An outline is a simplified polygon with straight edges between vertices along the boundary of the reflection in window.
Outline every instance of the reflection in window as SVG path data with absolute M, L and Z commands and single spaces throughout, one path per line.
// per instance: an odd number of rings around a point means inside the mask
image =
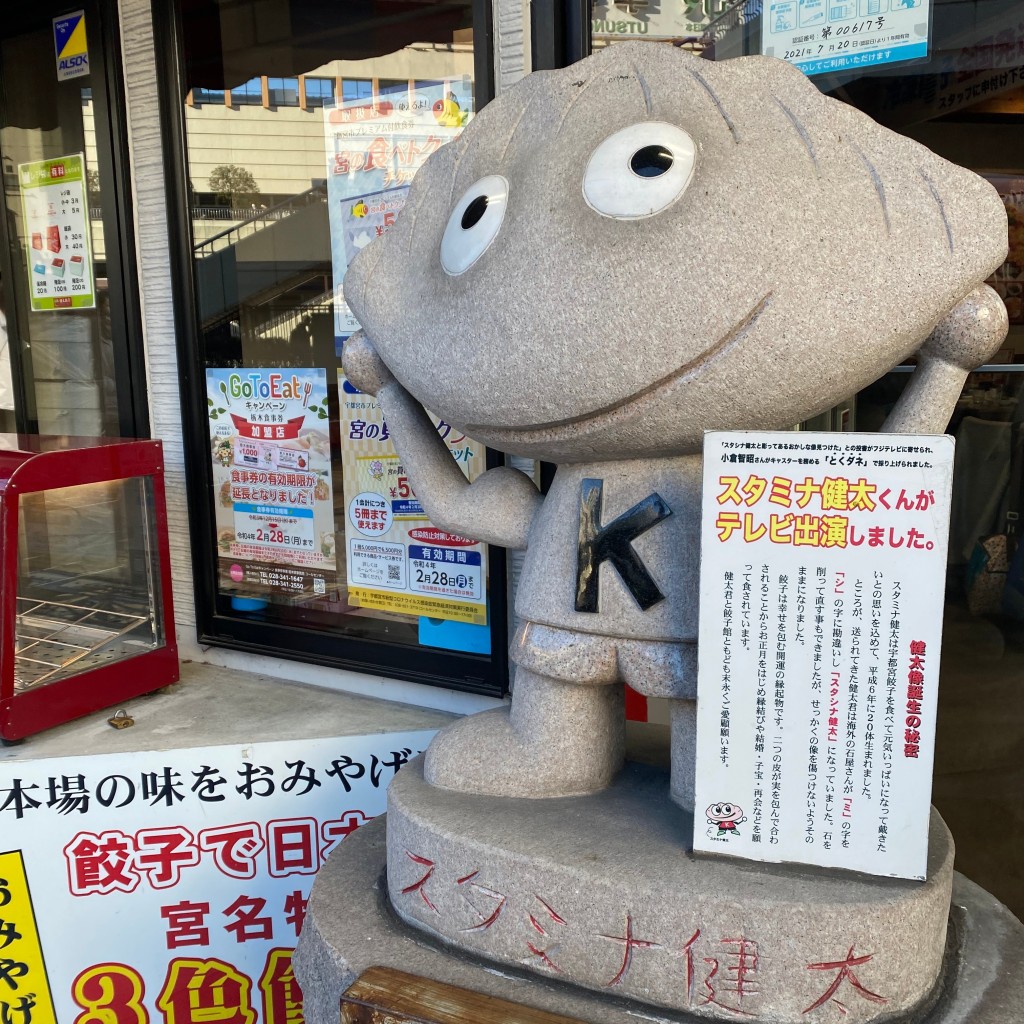
M 236 105 L 262 105 L 262 80 L 258 76 L 231 90 L 231 102 Z
M 344 79 L 342 86 L 342 97 L 345 102 L 361 99 L 372 99 L 372 81 L 360 79 Z
M 396 81 L 380 80 L 377 89 L 378 96 L 387 96 L 404 98 L 408 93 L 409 81 Z
M 185 106 L 189 181 L 193 184 L 192 238 L 201 356 L 207 370 L 206 391 L 196 396 L 209 415 L 211 468 L 209 576 L 216 591 L 217 614 L 412 647 L 424 646 L 481 653 L 490 648 L 484 575 L 471 613 L 433 625 L 425 611 L 437 609 L 390 576 L 355 587 L 347 560 L 363 566 L 360 537 L 348 512 L 353 497 L 381 484 L 369 468 L 366 483 L 356 479 L 366 450 L 342 435 L 341 345 L 351 329 L 340 283 L 349 255 L 393 223 L 415 169 L 397 158 L 395 180 L 369 169 L 347 176 L 335 171 L 346 138 L 326 112 L 341 102 L 364 108 L 375 99 L 404 105 L 419 71 L 426 107 L 416 112 L 410 138 L 449 142 L 463 125 L 439 125 L 430 110 L 451 93 L 464 113 L 474 110 L 472 12 L 468 1 L 422 4 L 428 16 L 395 26 L 386 13 L 291 0 L 292 14 L 317 12 L 317 35 L 268 37 L 266 49 L 241 45 L 229 31 L 221 34 L 222 52 L 210 50 L 209 20 L 233 22 L 241 8 L 256 13 L 258 0 L 195 0 L 183 23 L 186 69 L 193 102 Z M 297 434 L 264 435 L 275 409 L 247 408 L 231 390 L 232 372 L 255 373 L 263 380 L 282 368 L 316 390 L 307 408 L 287 415 L 302 422 Z M 299 476 L 306 491 L 296 497 L 294 522 L 250 523 L 249 498 L 267 493 L 249 474 L 274 475 L 277 497 Z M 386 597 L 401 588 L 397 604 L 371 603 L 374 586 Z M 254 470 L 243 463 L 250 448 L 264 461 Z M 230 104 L 210 86 L 230 86 Z M 356 149 L 366 143 L 356 132 L 351 143 Z M 402 153 L 428 151 L 422 142 Z
M 268 89 L 269 101 L 272 106 L 298 106 L 298 78 L 284 78 L 270 77 L 268 81 Z
M 203 87 L 194 87 L 192 90 L 192 100 L 194 104 L 211 103 L 216 103 L 223 104 L 224 100 L 224 90 L 220 89 L 210 89 Z
M 315 108 L 334 105 L 334 79 L 318 77 L 306 76 L 304 80 L 305 86 L 305 100 L 307 108 Z

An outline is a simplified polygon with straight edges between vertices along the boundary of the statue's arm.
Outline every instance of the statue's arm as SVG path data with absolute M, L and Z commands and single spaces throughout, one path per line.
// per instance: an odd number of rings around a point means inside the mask
M 358 331 L 346 343 L 342 358 L 346 374 L 355 386 L 377 397 L 393 442 L 425 512 L 434 525 L 453 533 L 510 548 L 526 548 L 529 529 L 543 499 L 532 480 L 524 474 L 508 467 L 491 468 L 470 484 L 419 402 L 395 380 L 365 335 Z
M 934 434 L 941 433 L 948 423 L 970 371 L 987 362 L 1002 345 L 1008 330 L 1008 316 L 1002 300 L 992 288 L 983 284 L 955 307 L 936 327 L 920 348 L 917 368 L 882 428 L 885 432 Z

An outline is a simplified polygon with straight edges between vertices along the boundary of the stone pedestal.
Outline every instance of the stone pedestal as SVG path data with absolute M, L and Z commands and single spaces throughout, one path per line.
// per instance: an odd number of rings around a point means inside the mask
M 1018 1024 L 1024 1017 L 1024 929 L 1000 903 L 952 871 L 952 844 L 942 820 L 933 814 L 928 881 L 916 883 L 698 857 L 688 853 L 691 825 L 667 797 L 667 773 L 631 765 L 608 791 L 591 797 L 541 801 L 483 798 L 437 790 L 424 783 L 417 763 L 404 768 L 392 785 L 387 828 L 380 819 L 363 827 L 338 848 L 318 875 L 295 961 L 310 1024 L 336 1024 L 340 992 L 367 966 L 390 966 L 597 1024 L 635 1024 L 636 1020 L 894 1021 L 934 1024 Z

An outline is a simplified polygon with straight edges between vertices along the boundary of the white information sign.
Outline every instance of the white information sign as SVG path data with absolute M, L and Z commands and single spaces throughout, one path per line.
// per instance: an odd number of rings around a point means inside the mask
M 19 164 L 18 178 L 21 195 L 31 307 L 33 311 L 91 308 L 95 306 L 94 280 L 89 229 L 85 158 L 81 153 L 51 159 Z
M 789 861 L 915 879 L 925 878 L 953 452 L 951 437 L 884 434 L 715 432 L 705 435 L 701 562 L 695 850 L 773 862 Z
M 408 732 L 0 763 L 0 1018 L 7 1024 L 66 1024 L 89 1021 L 111 1024 L 302 1024 L 302 999 L 290 962 L 315 874 L 330 852 L 355 828 L 386 810 L 386 788 L 400 766 L 429 744 L 433 731 Z
M 843 71 L 924 58 L 928 56 L 930 0 L 765 0 L 762 20 L 761 53 L 788 61 L 808 75 Z

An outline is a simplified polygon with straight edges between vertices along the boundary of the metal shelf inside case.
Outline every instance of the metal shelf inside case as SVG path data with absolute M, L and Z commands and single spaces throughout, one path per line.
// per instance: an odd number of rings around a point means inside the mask
M 56 681 L 73 672 L 79 673 L 153 648 L 151 617 L 72 603 L 17 597 L 17 604 L 14 690 L 18 692 Z M 140 636 L 140 626 L 147 630 Z

